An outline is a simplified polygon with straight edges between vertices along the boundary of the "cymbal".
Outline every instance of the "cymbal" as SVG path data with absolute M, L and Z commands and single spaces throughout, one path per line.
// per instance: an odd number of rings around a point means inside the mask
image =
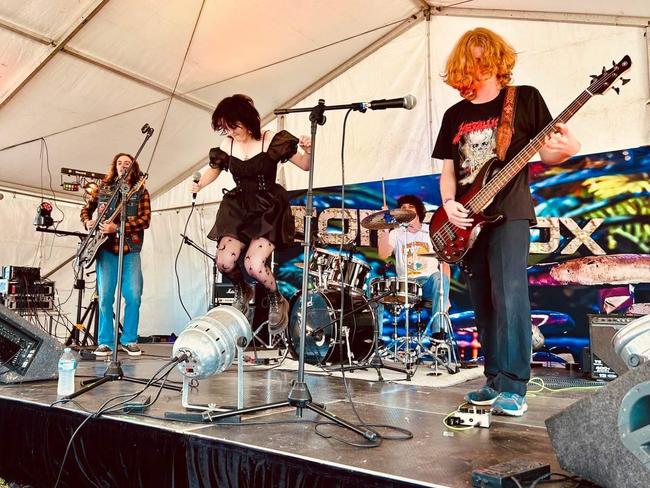
M 421 253 L 423 254 L 418 254 L 419 257 L 423 257 L 438 258 L 438 254 L 434 253 Z
M 398 208 L 399 209 L 383 210 L 369 215 L 363 219 L 361 223 L 362 227 L 371 230 L 391 229 L 398 227 L 401 223 L 405 223 L 409 222 L 415 218 L 416 212 L 410 210 Z
M 295 266 L 302 269 L 304 268 L 304 264 L 301 260 L 300 262 L 295 262 L 294 265 Z

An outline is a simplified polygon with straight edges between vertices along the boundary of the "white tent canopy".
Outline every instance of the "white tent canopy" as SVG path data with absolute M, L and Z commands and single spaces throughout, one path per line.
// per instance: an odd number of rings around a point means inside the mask
M 646 0 L 598 1 L 530 1 L 484 0 L 429 2 L 422 0 L 191 0 L 79 0 L 6 0 L 0 4 L 0 127 L 0 186 L 6 197 L 0 204 L 0 216 L 8 229 L 22 229 L 19 233 L 3 232 L 0 264 L 38 264 L 46 271 L 55 268 L 75 251 L 75 239 L 36 235 L 31 226 L 37 201 L 22 194 L 42 194 L 79 201 L 78 194 L 64 194 L 59 184 L 61 167 L 103 172 L 116 151 L 135 152 L 143 138 L 139 128 L 146 122 L 157 130 L 138 160 L 150 175 L 148 185 L 156 212 L 143 249 L 145 284 L 141 334 L 180 331 L 187 320 L 178 304 L 173 262 L 188 212 L 188 177 L 206 164 L 208 150 L 221 140 L 210 128 L 210 114 L 219 99 L 237 92 L 252 95 L 265 123 L 275 129 L 278 123 L 297 135 L 309 133 L 307 114 L 291 115 L 277 122 L 271 114 L 277 107 L 312 106 L 322 97 L 329 105 L 415 94 L 419 104 L 414 109 L 352 114 L 348 123 L 346 146 L 346 183 L 425 174 L 432 171 L 431 149 L 443 111 L 459 98 L 440 78 L 447 54 L 462 31 L 482 25 L 501 33 L 519 51 L 514 83 L 538 86 L 554 114 L 563 109 L 589 82 L 588 75 L 628 53 L 632 58 L 631 82 L 620 93 L 594 98 L 570 123 L 583 144 L 582 154 L 638 146 L 650 143 L 648 22 L 650 5 Z M 340 152 L 343 112 L 328 112 L 328 123 L 319 129 L 315 178 L 315 186 L 340 184 Z M 203 258 L 184 249 L 179 259 L 179 279 L 188 310 L 194 315 L 205 308 L 210 270 Z M 202 245 L 217 206 L 205 206 L 190 222 L 188 233 Z M 219 202 L 222 188 L 233 186 L 227 174 L 199 195 L 199 203 Z M 307 175 L 289 164 L 281 175 L 289 189 L 305 188 Z M 66 216 L 59 228 L 78 231 L 78 206 L 59 203 Z M 73 280 L 69 266 L 55 273 L 59 293 L 66 297 Z

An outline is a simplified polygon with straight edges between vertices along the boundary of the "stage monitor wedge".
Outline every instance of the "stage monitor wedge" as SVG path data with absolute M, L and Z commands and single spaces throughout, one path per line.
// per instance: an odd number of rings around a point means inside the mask
M 603 487 L 650 487 L 650 361 L 629 371 L 589 396 L 577 401 L 559 413 L 546 420 L 547 430 L 561 467 L 568 471 Z
M 58 361 L 63 351 L 63 345 L 43 330 L 33 325 L 23 318 L 0 304 L 0 383 L 9 384 L 52 379 L 56 379 L 58 374 L 57 367 Z

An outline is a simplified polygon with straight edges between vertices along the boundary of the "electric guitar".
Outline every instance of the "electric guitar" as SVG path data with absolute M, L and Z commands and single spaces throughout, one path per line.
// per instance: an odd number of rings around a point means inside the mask
M 458 200 L 469 212 L 468 217 L 473 218 L 472 224 L 464 230 L 450 223 L 443 206 L 439 207 L 434 214 L 429 225 L 429 232 L 434 251 L 441 260 L 451 264 L 462 264 L 462 260 L 473 245 L 483 227 L 498 222 L 504 217 L 499 214 L 487 215 L 483 212 L 492 202 L 495 197 L 528 163 L 531 158 L 544 144 L 546 136 L 554 132 L 557 123 L 566 123 L 592 96 L 605 93 L 611 87 L 619 94 L 620 88 L 613 86 L 620 76 L 631 67 L 631 59 L 627 55 L 618 63 L 613 62 L 613 67 L 608 70 L 603 69 L 601 75 L 591 75 L 592 82 L 567 108 L 550 123 L 515 156 L 505 166 L 496 157 L 485 163 L 470 186 Z M 630 80 L 621 78 L 622 85 Z
M 77 252 L 76 259 L 77 264 L 83 265 L 87 269 L 91 267 L 95 260 L 98 252 L 102 245 L 108 240 L 109 236 L 99 231 L 99 222 L 97 222 L 86 238 L 81 244 Z M 148 175 L 144 175 L 139 180 L 129 191 L 126 197 L 127 202 L 131 197 L 143 187 Z M 120 214 L 124 200 L 122 200 L 117 205 L 113 213 L 103 222 L 112 222 Z

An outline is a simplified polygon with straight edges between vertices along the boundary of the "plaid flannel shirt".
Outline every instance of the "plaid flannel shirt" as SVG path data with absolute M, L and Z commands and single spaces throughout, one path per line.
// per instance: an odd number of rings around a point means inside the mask
M 150 224 L 151 214 L 150 196 L 148 190 L 144 189 L 141 197 L 138 203 L 138 216 L 128 216 L 125 225 L 125 236 L 135 237 L 138 238 L 138 233 L 148 228 Z M 98 191 L 87 203 L 82 209 L 80 214 L 81 220 L 85 225 L 86 221 L 91 220 L 93 213 L 97 208 L 98 204 Z M 104 245 L 115 254 L 119 254 L 119 236 L 117 232 L 108 235 L 109 239 Z M 130 251 L 129 247 L 125 238 L 124 245 L 124 252 L 126 253 Z M 114 220 L 119 229 L 119 215 Z

